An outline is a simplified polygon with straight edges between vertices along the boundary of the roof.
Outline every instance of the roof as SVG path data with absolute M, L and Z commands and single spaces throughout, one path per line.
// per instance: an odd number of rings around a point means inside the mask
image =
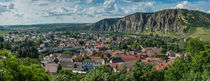
M 72 62 L 60 61 L 60 63 L 63 69 L 68 69 L 73 68 L 73 64 L 75 63 Z
M 151 56 L 155 54 L 153 50 L 148 50 L 147 53 L 148 56 Z
M 72 58 L 72 55 L 68 54 L 63 54 L 59 57 L 62 58 Z
M 116 68 L 118 70 L 122 70 L 124 66 L 125 65 L 120 64 L 110 63 L 106 63 L 106 65 L 108 65 L 112 67 L 112 68 Z
M 79 62 L 83 60 L 83 59 L 82 55 L 78 56 L 74 59 L 74 62 Z
M 147 53 L 137 53 L 136 55 L 140 56 L 143 55 L 147 55 Z
M 88 51 L 82 51 L 81 54 L 88 54 Z
M 157 61 L 162 62 L 164 61 L 160 58 L 156 58 L 148 57 L 144 60 L 141 60 L 141 62 L 147 63 L 145 62 L 150 62 Z
M 150 60 L 157 61 L 162 61 L 162 59 L 160 58 L 153 58 L 149 57 L 147 58 L 146 59 L 146 60 Z
M 87 59 L 83 60 L 83 63 L 94 63 L 94 61 L 90 59 Z
M 45 68 L 46 71 L 52 73 L 56 73 L 57 71 L 57 67 L 58 65 L 54 63 L 46 63 L 44 68 Z
M 161 48 L 154 47 L 153 50 L 156 54 L 160 54 L 161 52 Z
M 138 56 L 130 55 L 128 56 L 122 56 L 123 61 L 135 61 L 139 60 L 140 57 Z
M 112 63 L 123 62 L 122 58 L 113 58 L 112 61 Z
M 101 63 L 105 60 L 103 59 L 102 59 L 99 57 L 92 56 L 91 59 L 92 60 L 98 63 Z
M 171 50 L 167 52 L 167 54 L 170 53 L 171 54 L 175 54 L 175 52 Z
M 172 64 L 168 63 L 163 63 L 160 65 L 159 65 L 153 67 L 157 70 L 161 69 L 165 69 Z

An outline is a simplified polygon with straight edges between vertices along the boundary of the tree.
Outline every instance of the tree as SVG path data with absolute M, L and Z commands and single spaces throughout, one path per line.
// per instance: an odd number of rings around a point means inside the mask
M 169 67 L 165 74 L 165 80 L 181 80 L 198 81 L 206 81 L 210 80 L 209 75 L 210 77 L 210 72 L 209 74 L 210 68 L 210 55 L 209 44 L 205 45 L 204 45 L 202 41 L 195 39 L 191 39 L 188 43 L 187 49 L 190 53 L 190 54 L 185 56 L 183 55 L 178 59 L 174 62 L 173 61 L 172 67 Z
M 38 39 L 36 42 L 37 45 L 39 45 L 43 43 L 42 39 Z
M 10 57 L 11 56 L 7 50 L 5 49 L 1 50 L 0 51 L 0 55 L 3 56 Z
M 25 60 L 19 59 L 14 56 L 10 57 L 6 59 L 4 59 L 1 65 L 1 68 L 4 74 L 3 75 L 3 79 L 4 79 L 3 81 L 30 81 L 49 81 L 48 74 L 44 72 L 46 71 L 39 65 L 37 64 L 28 64 L 29 62 L 25 62 L 28 60 Z M 26 64 L 24 63 L 28 63 Z
M 128 48 L 126 44 L 124 43 L 120 43 L 119 48 L 122 49 L 127 49 Z
M 54 35 L 50 35 L 50 39 L 54 39 L 55 36 Z
M 98 68 L 99 69 L 92 70 L 80 81 L 112 81 L 111 76 L 111 71 L 107 68 L 105 67 L 107 66 L 103 66 L 103 65 Z
M 38 58 L 39 57 L 39 53 L 37 49 L 34 47 L 29 47 L 31 48 L 27 48 L 23 49 L 23 48 L 18 50 L 18 57 L 27 58 L 25 57 L 34 58 Z
M 130 74 L 128 74 L 125 80 L 126 81 L 160 81 L 164 80 L 164 76 L 162 75 L 164 75 L 164 71 L 162 70 L 156 70 L 154 69 L 152 64 L 148 63 L 137 63 L 137 61 L 134 65 L 134 68 Z
M 67 54 L 74 55 L 74 52 L 70 51 L 65 51 L 61 53 L 63 54 Z
M 86 43 L 84 41 L 80 40 L 79 43 L 80 45 L 84 45 Z
M 84 59 L 90 59 L 90 57 L 86 55 L 84 55 Z
M 4 39 L 1 35 L 0 39 L 0 43 L 4 41 Z
M 126 77 L 127 73 L 126 67 L 122 67 L 124 68 L 119 72 L 114 72 L 116 73 L 112 74 L 112 80 L 115 81 L 124 81 Z
M 167 69 L 165 75 L 164 75 L 166 80 L 181 80 L 179 79 L 183 78 L 184 72 L 185 74 L 187 70 L 188 71 L 190 67 L 187 66 L 190 66 L 189 61 L 191 61 L 191 57 L 189 57 L 189 56 L 184 58 L 184 56 L 181 56 L 181 57 L 174 62 L 173 61 L 172 67 L 169 67 L 168 70 Z M 186 60 L 183 59 L 187 58 L 186 59 Z
M 199 52 L 204 50 L 204 43 L 198 39 L 190 39 L 187 44 L 188 46 L 187 45 L 187 50 L 189 53 L 190 51 L 193 56 L 195 56 L 193 55 L 197 53 L 198 55 Z
M 83 79 L 83 75 L 82 74 L 74 73 L 70 70 L 59 70 L 58 75 L 55 80 L 56 81 L 79 81 L 82 77 Z
M 9 42 L 8 41 L 4 41 L 3 44 L 4 49 L 11 49 L 11 46 Z
M 5 79 L 4 78 L 4 74 L 2 69 L 0 67 L 0 81 L 4 81 Z
M 58 64 L 57 69 L 58 67 L 58 71 L 62 70 L 62 68 L 61 64 Z

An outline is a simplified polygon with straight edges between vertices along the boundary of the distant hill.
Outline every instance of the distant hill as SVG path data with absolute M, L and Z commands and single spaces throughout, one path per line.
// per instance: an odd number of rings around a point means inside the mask
M 90 29 L 91 25 L 92 24 L 86 23 L 54 23 L 50 24 L 41 24 L 27 25 L 15 25 L 9 26 L 5 29 L 12 29 L 10 28 L 19 29 L 29 29 L 39 31 L 86 31 Z
M 209 14 L 202 12 L 193 10 L 181 9 L 167 9 L 165 10 L 164 10 L 152 13 L 140 13 L 142 12 L 132 14 L 121 18 L 104 19 L 97 22 L 93 24 L 90 30 L 103 31 L 112 31 L 117 32 L 130 31 L 134 32 L 153 31 L 168 32 L 172 31 L 179 32 L 186 32 L 192 27 L 209 27 L 210 25 L 210 14 Z

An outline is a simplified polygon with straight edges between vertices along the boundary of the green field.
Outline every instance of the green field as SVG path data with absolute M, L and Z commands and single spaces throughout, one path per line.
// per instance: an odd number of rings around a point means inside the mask
M 197 27 L 199 28 L 195 28 L 190 31 L 192 32 L 189 32 L 189 37 L 196 38 L 198 38 L 205 41 L 210 41 L 210 28 L 209 28 Z
M 13 31 L 8 31 L 0 30 L 0 35 L 7 34 L 10 32 L 11 32 Z

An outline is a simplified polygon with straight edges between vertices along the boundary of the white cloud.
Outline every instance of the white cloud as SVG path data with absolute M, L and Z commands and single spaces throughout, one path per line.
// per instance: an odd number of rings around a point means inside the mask
M 9 4 L 0 4 L 0 15 L 5 12 L 9 12 L 10 10 L 11 12 L 12 8 L 13 10 L 15 5 L 11 3 Z
M 210 13 L 210 11 L 209 9 L 207 13 Z
M 92 3 L 96 1 L 97 0 L 85 0 L 89 3 Z
M 203 5 L 209 5 L 210 1 L 195 2 L 185 1 L 178 3 L 168 3 L 158 2 L 155 0 L 0 0 L 0 25 L 5 24 L 26 24 L 47 23 L 54 23 L 65 22 L 63 23 L 72 22 L 94 22 L 104 18 L 116 17 L 120 17 L 128 15 L 137 12 L 148 12 L 157 11 L 161 9 L 170 8 L 178 8 L 197 9 L 206 11 L 210 10 L 208 7 L 204 7 Z
M 186 7 L 190 4 L 189 3 L 188 1 L 184 1 L 182 2 L 178 4 L 177 4 L 175 8 L 183 9 L 184 8 L 188 8 Z

